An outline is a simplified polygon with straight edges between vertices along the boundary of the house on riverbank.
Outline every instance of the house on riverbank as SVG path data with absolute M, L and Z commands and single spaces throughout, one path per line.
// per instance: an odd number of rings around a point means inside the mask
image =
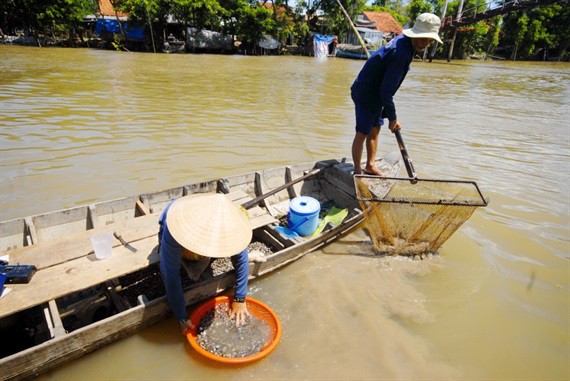
M 360 38 L 366 44 L 367 48 L 370 52 L 374 51 L 397 35 L 402 34 L 402 28 L 389 12 L 381 12 L 363 11 L 355 21 L 356 30 L 361 37 L 357 36 L 354 30 L 350 29 L 346 34 L 342 44 L 338 44 L 337 56 L 341 57 L 350 58 L 367 59 L 360 42 Z
M 224 33 L 225 28 L 217 30 L 200 29 L 187 22 L 179 21 L 173 14 L 167 14 L 163 22 L 150 22 L 130 28 L 123 27 L 129 24 L 128 14 L 116 12 L 110 0 L 98 0 L 100 11 L 97 15 L 97 26 L 95 33 L 109 44 L 118 45 L 117 40 L 122 44 L 141 43 L 145 45 L 144 50 L 159 51 L 166 53 L 209 53 L 234 54 L 238 53 L 251 54 L 279 54 L 280 43 L 271 36 L 264 34 L 262 39 L 249 44 L 245 44 L 237 39 L 235 35 Z M 270 2 L 258 3 L 271 12 L 276 12 L 278 18 L 286 17 L 285 7 L 277 6 Z
M 357 26 L 368 27 L 383 33 L 383 35 L 393 37 L 402 33 L 403 29 L 390 13 L 386 12 L 381 12 L 363 11 L 359 16 L 355 23 Z
M 387 41 L 391 40 L 393 37 L 402 33 L 402 28 L 389 12 L 381 12 L 363 11 L 357 18 L 355 21 L 355 26 L 361 37 L 370 48 L 374 49 L 380 46 Z M 351 28 L 347 33 L 343 43 L 351 45 L 360 45 L 358 37 Z

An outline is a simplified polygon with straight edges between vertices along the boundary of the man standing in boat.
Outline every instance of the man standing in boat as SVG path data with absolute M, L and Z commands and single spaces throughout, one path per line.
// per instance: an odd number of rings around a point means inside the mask
M 388 43 L 379 48 L 375 53 L 370 56 L 351 87 L 351 96 L 355 104 L 356 124 L 356 133 L 352 146 L 352 155 L 355 169 L 353 174 L 365 174 L 385 176 L 375 164 L 375 160 L 380 129 L 383 124 L 383 118 L 388 118 L 390 131 L 400 130 L 401 126 L 397 118 L 393 97 L 399 88 L 407 73 L 415 53 L 424 50 L 434 41 L 442 42 L 438 35 L 441 19 L 432 13 L 422 13 L 416 19 L 413 28 L 403 30 L 403 34 L 394 38 Z M 361 164 L 364 142 L 367 150 L 366 167 L 362 170 Z
M 194 328 L 188 317 L 180 276 L 181 261 L 183 257 L 190 261 L 188 266 L 193 275 L 196 282 L 214 258 L 230 257 L 236 272 L 236 288 L 231 308 L 231 317 L 236 319 L 236 325 L 241 325 L 250 314 L 245 303 L 247 291 L 249 263 L 247 247 L 252 237 L 251 225 L 247 215 L 222 194 L 207 193 L 185 196 L 170 203 L 163 212 L 159 220 L 160 266 L 167 298 L 175 316 L 178 320 L 183 334 Z

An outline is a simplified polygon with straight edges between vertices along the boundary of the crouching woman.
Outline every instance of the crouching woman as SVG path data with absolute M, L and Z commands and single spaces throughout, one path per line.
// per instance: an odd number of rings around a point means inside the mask
M 252 237 L 251 225 L 247 215 L 222 194 L 207 193 L 185 196 L 170 203 L 163 212 L 159 220 L 160 229 L 159 234 L 160 267 L 167 298 L 172 310 L 180 325 L 181 332 L 185 334 L 194 328 L 188 317 L 180 276 L 181 260 L 187 260 L 192 280 L 197 280 L 214 258 L 230 257 L 236 272 L 236 288 L 231 308 L 231 317 L 236 319 L 236 325 L 241 325 L 250 314 L 245 303 L 247 291 L 249 263 L 247 247 Z

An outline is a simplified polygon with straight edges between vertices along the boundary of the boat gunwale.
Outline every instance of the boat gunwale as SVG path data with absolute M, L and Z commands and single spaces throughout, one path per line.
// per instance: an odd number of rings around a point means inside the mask
M 52 338 L 44 342 L 1 359 L 0 360 L 0 378 L 5 380 L 29 378 L 45 372 L 69 361 L 79 358 L 108 344 L 128 336 L 165 319 L 172 315 L 165 295 L 151 301 L 145 302 L 61 336 Z M 358 213 L 343 224 L 324 232 L 320 235 L 297 244 L 287 247 L 282 250 L 267 257 L 266 262 L 254 263 L 250 268 L 249 280 L 256 280 L 296 261 L 311 252 L 328 243 L 328 241 L 349 231 L 364 219 L 363 213 Z M 208 279 L 187 287 L 184 291 L 185 300 L 193 301 L 187 308 L 195 307 L 199 302 L 228 290 L 235 285 L 235 275 L 232 271 L 215 277 Z M 97 341 L 88 346 L 83 343 L 85 335 L 98 330 L 105 331 Z M 42 364 L 37 352 L 44 352 L 47 359 Z M 129 321 L 138 314 L 140 316 L 137 322 L 132 325 Z M 99 329 L 104 326 L 110 327 L 111 330 Z M 54 346 L 60 345 L 60 350 L 54 350 Z M 76 344 L 76 339 L 80 339 Z
M 96 322 L 87 325 L 71 332 L 56 336 L 41 343 L 0 359 L 0 379 L 19 379 L 32 377 L 80 357 L 110 343 L 128 336 L 142 329 L 157 323 L 172 315 L 164 295 L 150 301 L 144 301 L 139 297 L 140 304 Z M 349 208 L 349 216 L 341 225 L 325 230 L 317 236 L 305 238 L 302 242 L 293 241 L 276 252 L 266 257 L 266 262 L 250 264 L 249 280 L 257 280 L 299 259 L 308 253 L 321 247 L 349 232 L 364 220 L 364 214 L 360 207 Z M 188 308 L 203 300 L 225 291 L 235 285 L 235 276 L 232 271 L 202 281 L 185 288 L 184 295 L 186 300 L 192 303 Z M 248 195 L 257 193 L 254 185 L 256 174 L 271 171 L 282 171 L 290 166 L 283 166 L 260 171 L 247 173 L 189 185 L 198 187 L 202 184 L 218 187 L 220 181 L 228 181 L 234 189 L 249 189 Z M 352 175 L 346 171 L 347 166 L 352 166 L 352 162 L 342 158 L 296 164 L 290 167 L 302 172 L 332 163 L 332 168 L 344 173 L 352 179 Z M 331 186 L 331 192 L 338 191 L 341 198 L 358 204 L 355 196 L 326 179 L 327 175 L 339 179 L 328 171 L 324 171 L 317 177 Z M 184 189 L 188 185 L 151 193 L 156 196 L 175 190 Z M 272 235 L 271 224 L 260 227 L 257 231 Z M 146 194 L 99 202 L 107 203 L 119 200 L 134 199 Z M 388 161 L 395 171 L 398 171 L 401 163 Z M 94 341 L 88 341 L 92 335 Z M 79 206 L 75 208 L 84 208 L 87 206 Z M 345 180 L 339 182 L 348 184 Z
M 275 170 L 283 169 L 288 166 L 293 167 L 304 167 L 311 164 L 314 166 L 306 169 L 318 168 L 316 164 L 330 162 L 337 160 L 339 164 L 347 162 L 345 157 L 338 159 L 331 159 L 319 161 L 298 163 L 293 165 L 281 166 L 248 172 L 243 174 L 233 175 L 225 177 L 192 183 L 165 189 L 152 191 L 124 197 L 120 197 L 113 199 L 103 200 L 92 203 L 83 204 L 67 208 L 60 209 L 52 211 L 28 215 L 0 221 L 0 225 L 18 221 L 22 221 L 27 218 L 35 218 L 49 215 L 67 213 L 87 208 L 91 205 L 99 206 L 131 199 L 139 199 L 145 196 L 154 196 L 172 191 L 183 189 L 186 187 L 195 187 L 211 183 L 215 185 L 220 181 L 226 180 L 230 182 L 230 186 L 234 186 L 246 185 L 254 182 L 255 174 L 259 172 L 269 172 Z M 246 181 L 232 184 L 232 180 L 245 177 Z M 11 250 L 3 250 L 2 252 L 8 252 Z M 246 179 L 251 176 L 251 180 Z
M 136 201 L 151 200 L 169 193 L 178 193 L 182 196 L 197 193 L 204 193 L 203 191 L 197 192 L 196 187 L 200 190 L 207 189 L 211 192 L 217 192 L 219 181 L 226 181 L 230 187 L 248 188 L 252 194 L 255 190 L 255 176 L 259 173 L 269 173 L 290 167 L 298 170 L 305 171 L 327 165 L 331 163 L 342 163 L 347 162 L 345 158 L 298 163 L 292 165 L 269 168 L 258 171 L 251 171 L 244 174 L 240 174 L 183 185 L 165 189 L 142 193 L 135 195 L 100 201 L 89 204 L 84 204 L 52 211 L 19 217 L 12 219 L 0 221 L 0 247 L 7 246 L 6 250 L 0 250 L 0 255 L 9 255 L 11 250 L 31 246 L 39 242 L 49 241 L 49 239 L 42 240 L 35 238 L 38 242 L 29 243 L 26 239 L 26 230 L 30 230 L 29 223 L 33 223 L 39 219 L 56 219 L 60 216 L 75 214 L 84 215 L 81 219 L 66 220 L 61 224 L 55 224 L 42 227 L 40 229 L 52 228 L 66 224 L 72 224 L 86 222 L 87 227 L 91 207 L 95 208 L 132 201 L 132 207 L 124 209 L 118 212 L 133 213 L 133 217 L 127 218 L 113 223 L 118 223 L 143 216 L 144 214 L 136 215 L 137 211 Z M 20 236 L 19 242 L 24 242 L 21 246 L 17 246 L 2 243 L 10 236 Z M 9 235 L 4 233 L 4 229 L 17 225 L 22 226 L 21 233 Z M 95 225 L 80 231 L 88 231 L 97 227 Z M 151 210 L 151 214 L 156 214 L 151 209 L 153 205 L 145 205 Z M 188 194 L 188 189 L 194 190 Z M 74 234 L 81 232 L 77 230 Z M 108 226 L 113 224 L 105 224 Z

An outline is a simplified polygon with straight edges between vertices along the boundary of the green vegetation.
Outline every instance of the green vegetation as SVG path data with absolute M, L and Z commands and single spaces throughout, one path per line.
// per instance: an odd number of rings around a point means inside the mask
M 2 29 L 6 32 L 14 28 L 27 28 L 35 38 L 40 34 L 48 35 L 54 38 L 59 35 L 66 34 L 73 38 L 79 33 L 80 39 L 82 30 L 81 22 L 86 14 L 93 14 L 96 10 L 96 4 L 91 0 L 3 0 L 0 4 L 0 13 Z
M 519 12 L 512 12 L 505 16 L 503 25 L 501 29 L 500 44 L 511 48 L 510 51 L 510 59 L 526 59 L 535 58 L 538 54 L 548 55 L 550 49 L 558 49 L 560 53 L 560 58 L 564 60 L 568 60 L 569 56 L 567 49 L 570 41 L 570 8 L 567 1 L 561 3 Z
M 161 45 L 171 27 L 168 20 L 176 20 L 179 30 L 184 30 L 189 26 L 232 35 L 246 46 L 252 46 L 266 35 L 272 36 L 284 44 L 303 44 L 310 31 L 319 33 L 339 36 L 339 41 L 351 28 L 336 0 L 298 0 L 294 9 L 289 4 L 289 0 L 262 1 L 252 0 L 110 0 L 116 10 L 129 14 L 129 24 L 143 26 L 154 47 Z M 465 58 L 471 56 L 500 55 L 509 59 L 545 59 L 555 56 L 568 61 L 569 55 L 567 50 L 570 39 L 570 14 L 568 0 L 564 0 L 555 4 L 513 12 L 458 29 L 452 58 Z M 51 36 L 54 40 L 66 39 L 72 44 L 79 39 L 83 41 L 86 25 L 82 20 L 87 15 L 98 12 L 98 0 L 4 0 L 0 5 L 0 25 L 4 33 L 11 34 L 17 29 L 22 30 L 39 40 L 39 36 Z M 363 10 L 390 13 L 400 25 L 411 25 L 418 14 L 425 12 L 432 12 L 439 15 L 443 12 L 445 0 L 376 0 L 370 5 L 366 5 L 366 0 L 340 0 L 354 21 Z M 463 0 L 463 13 L 485 10 L 485 0 Z M 447 4 L 446 15 L 456 17 L 461 0 L 450 0 Z M 450 44 L 438 45 L 436 57 L 446 57 Z M 442 39 L 451 40 L 455 30 L 447 27 L 442 33 Z M 117 38 L 114 42 L 118 47 L 122 42 Z

